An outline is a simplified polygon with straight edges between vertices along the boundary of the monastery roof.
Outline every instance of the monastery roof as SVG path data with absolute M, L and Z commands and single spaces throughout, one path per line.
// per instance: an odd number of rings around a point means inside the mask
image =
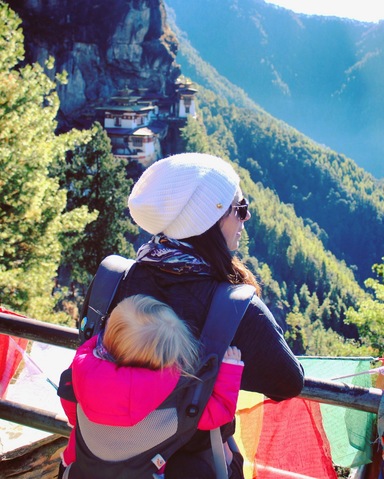
M 143 97 L 140 96 L 132 95 L 121 95 L 117 96 L 113 96 L 109 99 L 112 101 L 121 102 L 134 102 L 139 100 Z
M 142 127 L 134 131 L 133 134 L 135 136 L 150 136 L 154 133 L 151 128 L 146 127 Z
M 167 126 L 166 122 L 158 121 L 154 121 L 149 125 L 145 127 L 131 128 L 122 128 L 118 127 L 112 128 L 105 128 L 108 135 L 115 136 L 133 135 L 136 136 L 149 136 L 160 133 L 164 132 Z
M 140 113 L 146 113 L 155 109 L 155 106 L 151 105 L 141 105 L 135 104 L 133 105 L 112 105 L 102 106 L 97 108 L 98 110 L 111 111 L 131 112 Z
M 194 95 L 198 90 L 191 88 L 180 88 L 182 89 L 178 89 L 177 92 L 179 94 L 192 94 Z

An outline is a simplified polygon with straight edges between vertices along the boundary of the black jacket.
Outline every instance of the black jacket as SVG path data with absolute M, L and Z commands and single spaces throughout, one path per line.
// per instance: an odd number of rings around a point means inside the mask
M 282 330 L 267 307 L 260 299 L 255 297 L 249 305 L 232 343 L 240 349 L 245 366 L 242 381 L 242 389 L 261 393 L 274 400 L 278 401 L 296 396 L 301 392 L 304 380 L 303 368 L 294 356 L 287 344 L 283 336 Z M 143 263 L 135 264 L 126 279 L 122 281 L 116 295 L 114 305 L 132 294 L 147 294 L 170 305 L 181 318 L 186 321 L 197 335 L 201 329 L 208 312 L 212 297 L 218 283 L 212 277 L 193 274 L 178 275 L 162 271 L 156 267 Z

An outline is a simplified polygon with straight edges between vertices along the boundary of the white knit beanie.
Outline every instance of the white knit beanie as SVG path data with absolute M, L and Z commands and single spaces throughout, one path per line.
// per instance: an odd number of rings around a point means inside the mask
M 128 200 L 128 205 L 133 219 L 142 228 L 152 234 L 163 233 L 171 238 L 180 239 L 199 235 L 206 231 L 222 217 L 232 203 L 239 185 L 239 177 L 231 165 L 220 158 L 206 154 L 194 153 L 182 153 L 160 160 L 152 164 L 142 175 L 134 186 Z

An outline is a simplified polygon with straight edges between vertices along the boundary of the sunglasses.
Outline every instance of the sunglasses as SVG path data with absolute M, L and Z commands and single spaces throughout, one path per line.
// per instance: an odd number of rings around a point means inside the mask
M 240 219 L 238 220 L 243 221 L 245 220 L 247 216 L 249 203 L 247 199 L 244 198 L 239 202 L 240 203 L 231 207 L 235 209 L 235 215 Z

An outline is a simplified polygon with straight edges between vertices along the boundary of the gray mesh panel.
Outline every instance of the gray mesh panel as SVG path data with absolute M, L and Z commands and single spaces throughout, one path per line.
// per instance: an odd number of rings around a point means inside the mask
M 176 433 L 178 424 L 177 417 L 177 412 L 175 408 L 156 410 L 151 413 L 140 422 L 131 427 L 107 426 L 94 423 L 88 420 L 79 404 L 77 407 L 77 419 L 80 430 L 85 442 L 92 453 L 103 460 L 114 461 L 125 460 L 153 447 Z

